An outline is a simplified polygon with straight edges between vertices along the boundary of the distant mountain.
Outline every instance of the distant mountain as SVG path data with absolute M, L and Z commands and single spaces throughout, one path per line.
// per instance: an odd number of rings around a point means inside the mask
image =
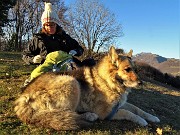
M 170 58 L 166 58 L 155 54 L 149 53 L 143 53 L 145 52 L 138 54 L 133 57 L 134 62 L 135 61 L 142 62 L 146 63 L 155 68 L 159 70 L 163 73 L 167 73 L 172 75 L 175 76 L 180 76 L 180 60 L 178 59 Z

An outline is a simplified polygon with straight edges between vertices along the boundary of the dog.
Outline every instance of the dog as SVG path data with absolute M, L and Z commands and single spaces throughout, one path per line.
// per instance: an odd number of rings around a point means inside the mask
M 25 89 L 25 90 L 15 102 L 15 111 L 17 116 L 25 123 L 43 127 L 46 128 L 51 128 L 57 130 L 74 130 L 79 129 L 90 126 L 92 122 L 98 119 L 103 120 L 121 120 L 125 119 L 137 123 L 142 126 L 146 126 L 148 124 L 146 120 L 153 122 L 161 122 L 157 117 L 150 114 L 127 102 L 127 96 L 131 88 L 136 87 L 141 83 L 138 76 L 133 69 L 133 64 L 131 60 L 132 54 L 132 50 L 128 53 L 117 53 L 115 47 L 111 46 L 107 54 L 92 67 L 83 67 L 76 70 L 60 73 L 55 73 L 51 72 L 45 73 L 39 76 L 32 81 Z

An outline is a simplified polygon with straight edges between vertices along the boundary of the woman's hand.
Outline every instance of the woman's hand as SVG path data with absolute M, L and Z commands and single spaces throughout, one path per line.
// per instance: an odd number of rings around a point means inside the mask
M 74 50 L 71 50 L 69 53 L 70 55 L 74 56 L 78 53 Z
M 40 64 L 43 58 L 42 59 L 41 55 L 36 55 L 33 59 L 33 63 L 39 63 Z

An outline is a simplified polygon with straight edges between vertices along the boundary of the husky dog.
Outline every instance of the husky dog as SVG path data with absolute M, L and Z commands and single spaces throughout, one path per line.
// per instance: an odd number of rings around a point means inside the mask
M 18 117 L 24 122 L 28 124 L 32 124 L 37 126 L 41 126 L 47 128 L 52 128 L 56 130 L 75 130 L 87 126 L 91 123 L 99 118 L 101 120 L 120 120 L 125 119 L 137 123 L 142 126 L 146 126 L 148 124 L 146 120 L 153 122 L 159 122 L 160 120 L 156 117 L 150 114 L 127 102 L 127 96 L 129 92 L 130 88 L 138 86 L 140 83 L 139 79 L 137 75 L 133 69 L 133 64 L 131 60 L 132 54 L 132 49 L 128 54 L 122 53 L 118 54 L 113 46 L 109 50 L 108 54 L 101 59 L 95 66 L 91 67 L 83 67 L 79 69 L 62 73 L 55 73 L 51 72 L 45 73 L 36 78 L 26 87 L 24 91 L 20 96 L 15 102 L 15 107 L 14 109 Z

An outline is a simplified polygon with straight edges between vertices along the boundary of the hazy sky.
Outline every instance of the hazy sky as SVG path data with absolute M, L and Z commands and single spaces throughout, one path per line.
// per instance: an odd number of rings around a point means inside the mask
M 114 13 L 116 17 L 118 22 L 122 25 L 124 36 L 119 38 L 119 48 L 123 48 L 124 50 L 128 51 L 132 48 L 135 54 L 143 52 L 149 52 L 160 55 L 167 58 L 173 58 L 180 59 L 180 27 L 179 22 L 180 14 L 179 16 L 180 11 L 179 6 L 180 8 L 180 0 L 100 0 L 103 5 L 107 8 L 113 13 Z M 76 0 L 65 0 L 66 7 L 67 6 Z

